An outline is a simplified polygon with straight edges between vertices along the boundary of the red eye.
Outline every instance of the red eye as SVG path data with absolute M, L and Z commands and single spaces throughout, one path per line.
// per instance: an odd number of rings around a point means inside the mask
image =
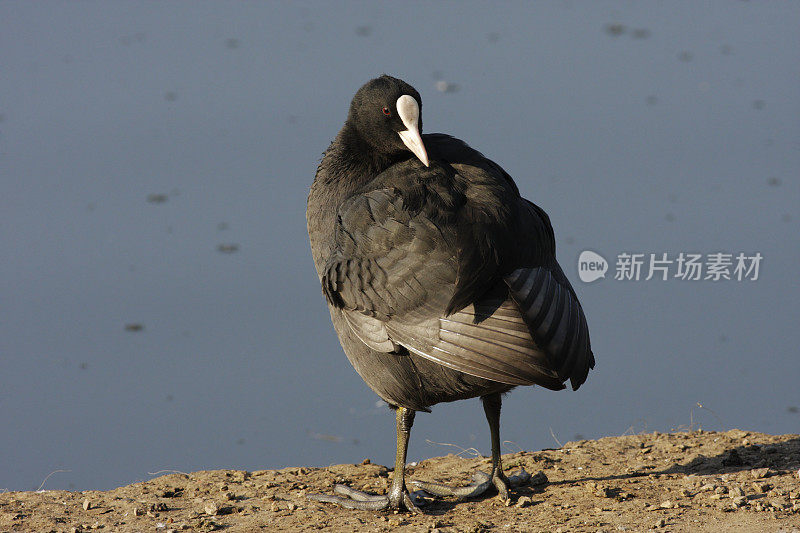
M 391 116 L 391 112 L 389 108 L 387 107 L 383 107 L 382 110 L 383 114 L 387 116 Z

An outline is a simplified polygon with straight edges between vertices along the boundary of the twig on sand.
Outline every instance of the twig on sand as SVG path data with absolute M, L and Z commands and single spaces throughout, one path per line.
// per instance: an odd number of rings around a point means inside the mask
M 549 428 L 549 429 L 552 437 L 557 444 L 559 448 L 563 447 L 563 446 L 559 440 L 556 437 L 553 431 L 552 427 Z
M 426 439 L 426 443 L 433 444 L 443 446 L 449 446 L 454 447 L 459 449 L 461 451 L 455 456 L 461 457 L 463 453 L 476 457 L 483 457 L 481 453 L 474 447 L 470 448 L 464 448 L 455 444 L 447 443 L 441 443 L 433 441 Z
M 67 473 L 71 472 L 71 470 L 67 470 L 59 469 L 60 470 L 55 470 L 48 474 L 44 479 L 39 487 L 35 492 L 43 492 L 43 490 L 42 489 L 46 482 L 49 477 L 56 473 Z
M 703 409 L 711 413 L 715 417 L 717 421 L 720 425 L 722 431 L 726 431 L 726 427 L 722 420 L 716 412 L 706 407 L 699 402 L 696 402 L 696 406 L 701 409 Z M 690 413 L 690 417 L 692 420 L 691 424 L 693 424 L 693 407 Z
M 517 443 L 513 441 L 506 440 L 502 442 L 502 444 L 507 446 L 508 448 L 508 445 L 512 445 L 517 448 L 516 449 L 515 451 L 512 447 L 511 453 L 521 452 L 524 451 L 522 447 Z

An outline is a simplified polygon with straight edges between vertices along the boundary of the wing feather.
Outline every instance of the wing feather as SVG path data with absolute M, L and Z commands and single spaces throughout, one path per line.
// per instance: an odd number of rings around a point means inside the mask
M 555 277 L 549 268 L 537 267 L 518 269 L 505 278 L 512 299 L 518 303 L 522 315 L 536 342 L 548 356 L 551 366 L 562 380 L 571 379 L 573 388 L 577 388 L 585 380 L 588 369 L 594 367 L 594 358 L 589 345 L 588 329 L 583 311 L 570 285 L 559 268 Z M 563 280 L 558 282 L 557 277 Z
M 516 304 L 509 299 L 498 305 L 492 305 L 493 311 L 490 315 L 483 305 L 471 305 L 452 315 L 429 319 L 422 323 L 411 324 L 394 320 L 386 324 L 389 336 L 415 353 L 449 367 L 474 376 L 514 385 L 538 384 L 556 390 L 563 389 L 562 381 L 551 367 L 547 355 L 536 344 Z

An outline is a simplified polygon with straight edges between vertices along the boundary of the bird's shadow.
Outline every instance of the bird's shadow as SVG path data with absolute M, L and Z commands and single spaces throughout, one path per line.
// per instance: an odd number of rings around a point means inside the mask
M 551 481 L 539 486 L 522 486 L 512 489 L 512 500 L 517 500 L 523 496 L 532 496 L 546 492 L 548 486 L 559 486 L 591 481 L 611 481 L 632 479 L 656 475 L 677 474 L 721 475 L 759 468 L 768 468 L 775 472 L 779 472 L 797 468 L 800 463 L 800 438 L 794 438 L 776 444 L 738 446 L 713 456 L 700 455 L 685 463 L 678 462 L 660 470 L 653 467 L 645 466 L 638 471 L 602 476 L 591 476 Z M 497 495 L 495 489 L 491 489 L 478 497 L 458 500 L 435 499 L 427 504 L 422 510 L 424 514 L 433 516 L 444 515 L 458 506 L 471 502 L 487 500 Z M 533 499 L 531 505 L 542 503 Z
M 660 470 L 646 466 L 640 471 L 608 476 L 594 476 L 550 482 L 551 485 L 559 485 L 590 481 L 606 481 L 628 479 L 657 475 L 670 474 L 683 474 L 718 475 L 732 473 L 759 468 L 769 468 L 775 471 L 780 471 L 795 467 L 800 461 L 800 438 L 793 438 L 779 443 L 763 445 L 754 444 L 727 449 L 722 453 L 712 456 L 700 455 L 685 463 L 676 463 L 666 468 Z

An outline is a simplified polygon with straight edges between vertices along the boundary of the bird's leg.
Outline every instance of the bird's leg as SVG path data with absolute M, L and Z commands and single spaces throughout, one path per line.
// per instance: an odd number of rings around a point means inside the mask
M 414 512 L 419 512 L 418 508 L 412 501 L 406 488 L 405 481 L 405 467 L 407 455 L 407 450 L 410 432 L 415 416 L 415 411 L 404 407 L 398 407 L 396 416 L 397 422 L 397 441 L 395 465 L 391 486 L 388 495 L 391 509 L 399 509 L 404 506 L 407 510 Z
M 499 431 L 500 415 L 502 402 L 500 393 L 496 393 L 485 396 L 481 398 L 488 424 L 489 424 L 492 454 L 492 464 L 491 481 L 498 491 L 499 497 L 504 501 L 509 499 L 508 490 L 510 483 L 503 471 L 502 464 Z
M 502 400 L 499 392 L 481 397 L 490 430 L 492 453 L 492 471 L 490 476 L 482 472 L 477 472 L 473 477 L 473 483 L 464 487 L 452 487 L 437 483 L 412 481 L 413 486 L 436 496 L 454 496 L 462 498 L 475 497 L 485 493 L 493 484 L 498 491 L 499 497 L 504 501 L 509 499 L 508 487 L 523 485 L 530 479 L 530 475 L 522 469 L 509 478 L 503 473 L 500 449 L 499 425 Z
M 405 487 L 405 466 L 408 442 L 415 415 L 415 410 L 402 407 L 398 407 L 396 411 L 397 431 L 397 442 L 395 468 L 391 485 L 386 496 L 369 494 L 340 484 L 335 485 L 334 491 L 341 496 L 333 496 L 321 494 L 308 494 L 309 499 L 336 504 L 346 508 L 377 511 L 385 509 L 406 510 L 416 513 L 420 511 Z

